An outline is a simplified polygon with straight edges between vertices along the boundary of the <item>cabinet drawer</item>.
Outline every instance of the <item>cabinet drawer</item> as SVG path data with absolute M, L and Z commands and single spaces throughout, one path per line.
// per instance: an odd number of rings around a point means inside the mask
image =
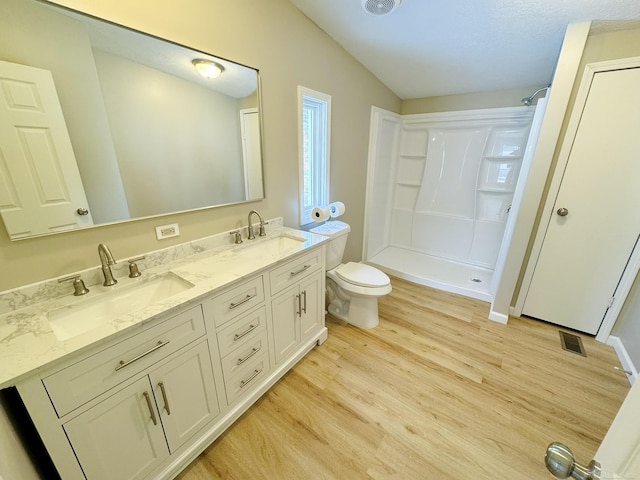
M 124 340 L 43 379 L 44 385 L 53 403 L 59 417 L 63 416 L 79 406 L 109 389 L 205 334 L 205 329 L 202 309 L 200 305 L 170 318 L 147 330 Z
M 216 326 L 220 326 L 239 315 L 252 309 L 264 301 L 264 292 L 262 275 L 252 280 L 245 282 L 230 289 L 212 298 L 209 305 Z
M 322 266 L 322 249 L 319 248 L 305 255 L 290 261 L 274 269 L 270 273 L 270 280 L 271 294 L 273 295 L 294 284 L 302 278 L 311 273 L 321 270 Z
M 252 387 L 259 384 L 264 376 L 269 372 L 269 362 L 267 352 L 266 352 L 246 363 L 230 380 L 225 382 L 225 388 L 228 404 L 232 403 L 243 394 L 252 390 Z
M 240 347 L 235 350 L 222 359 L 222 369 L 225 380 L 229 380 L 240 371 L 244 365 L 248 363 L 254 358 L 262 355 L 266 352 L 268 352 L 268 347 L 266 330 L 262 330 L 256 338 L 252 338 L 251 341 Z
M 221 357 L 224 357 L 235 349 L 254 341 L 260 335 L 266 332 L 266 309 L 263 307 L 237 320 L 236 320 L 222 329 L 217 334 L 217 339 Z

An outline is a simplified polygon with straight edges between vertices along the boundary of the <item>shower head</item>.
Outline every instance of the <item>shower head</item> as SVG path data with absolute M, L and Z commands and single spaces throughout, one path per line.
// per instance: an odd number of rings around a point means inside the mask
M 551 85 L 548 85 L 537 90 L 531 95 L 527 97 L 522 98 L 521 101 L 527 107 L 532 105 L 533 101 L 537 94 L 545 90 L 549 89 Z

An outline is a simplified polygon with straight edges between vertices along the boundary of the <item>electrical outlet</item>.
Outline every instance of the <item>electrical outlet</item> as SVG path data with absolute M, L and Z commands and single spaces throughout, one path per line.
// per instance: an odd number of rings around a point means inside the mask
M 156 232 L 156 236 L 158 240 L 179 236 L 180 234 L 179 227 L 177 223 L 175 224 L 171 224 L 155 227 Z

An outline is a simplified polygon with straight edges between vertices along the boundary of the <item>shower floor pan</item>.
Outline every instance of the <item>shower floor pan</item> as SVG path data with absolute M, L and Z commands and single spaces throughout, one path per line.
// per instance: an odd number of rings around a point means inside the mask
M 461 263 L 397 247 L 388 246 L 372 258 L 368 259 L 367 263 L 374 265 L 388 274 L 423 285 L 489 302 L 493 299 L 489 292 L 493 270 Z

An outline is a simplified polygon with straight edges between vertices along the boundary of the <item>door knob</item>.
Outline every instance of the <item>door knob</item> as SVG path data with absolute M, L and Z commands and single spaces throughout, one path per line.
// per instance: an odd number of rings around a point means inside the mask
M 89 211 L 85 208 L 81 208 L 83 207 L 79 208 L 78 207 L 77 211 L 76 211 L 78 215 L 83 216 L 88 215 L 89 213 Z
M 571 478 L 579 480 L 600 480 L 601 476 L 601 465 L 593 459 L 588 466 L 584 466 L 576 462 L 573 453 L 569 448 L 562 444 L 557 442 L 553 442 L 548 446 L 545 457 L 545 464 L 548 470 L 558 479 L 566 479 Z
M 567 208 L 561 207 L 563 208 L 559 208 L 556 213 L 560 216 L 567 216 L 569 212 Z

